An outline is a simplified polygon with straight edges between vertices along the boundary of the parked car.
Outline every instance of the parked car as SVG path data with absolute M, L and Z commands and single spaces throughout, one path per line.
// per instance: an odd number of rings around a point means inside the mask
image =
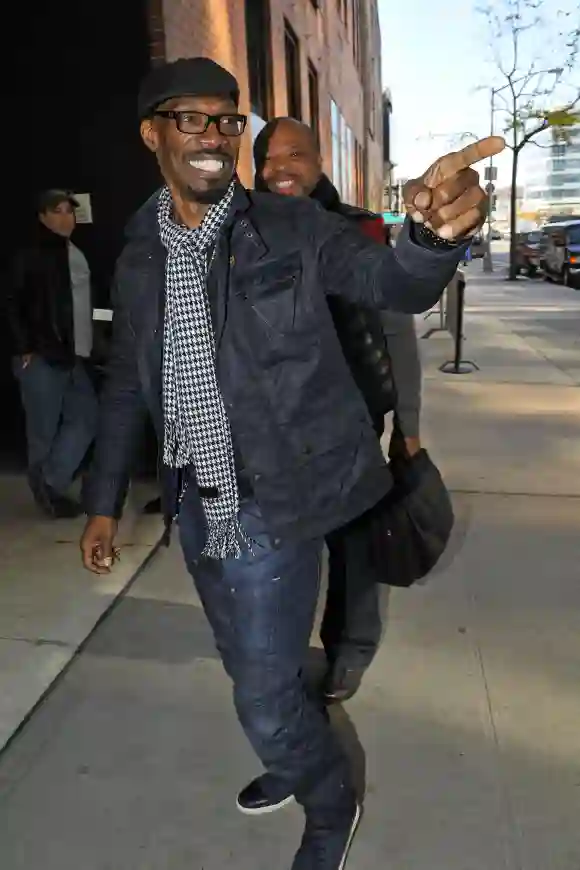
M 541 246 L 541 264 L 546 280 L 550 280 L 580 289 L 580 219 L 549 223 L 543 226 Z
M 483 258 L 485 254 L 486 247 L 486 243 L 481 233 L 476 233 L 478 234 L 474 235 L 470 246 L 471 258 L 474 259 Z
M 541 247 L 543 234 L 541 230 L 522 233 L 518 233 L 516 237 L 515 253 L 517 274 L 524 272 L 529 278 L 534 277 L 539 269 L 541 264 Z
M 491 234 L 491 240 L 496 241 L 502 240 L 502 236 L 501 232 L 497 229 L 492 229 Z

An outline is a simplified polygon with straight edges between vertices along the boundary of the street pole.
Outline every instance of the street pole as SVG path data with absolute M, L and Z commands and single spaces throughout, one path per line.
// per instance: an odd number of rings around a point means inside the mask
M 491 247 L 492 239 L 492 221 L 493 195 L 491 192 L 488 196 L 487 221 L 487 242 L 485 248 L 483 267 L 483 272 L 488 273 L 493 272 L 493 264 Z M 490 136 L 494 135 L 495 89 L 492 87 L 491 92 L 490 119 Z M 489 184 L 493 184 L 493 157 L 490 155 L 489 166 Z

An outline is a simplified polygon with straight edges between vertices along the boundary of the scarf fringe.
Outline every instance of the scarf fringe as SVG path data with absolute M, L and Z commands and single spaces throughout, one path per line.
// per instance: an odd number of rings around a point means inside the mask
M 202 555 L 207 558 L 222 560 L 229 558 L 240 558 L 244 550 L 249 551 L 253 556 L 252 540 L 245 531 L 236 516 L 225 520 L 211 523 L 208 529 L 208 537 Z

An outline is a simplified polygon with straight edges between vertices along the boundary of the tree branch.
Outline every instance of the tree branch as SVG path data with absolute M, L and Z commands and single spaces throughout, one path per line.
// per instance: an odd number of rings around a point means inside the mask
M 519 153 L 525 145 L 541 132 L 549 128 L 548 122 L 544 122 L 544 123 L 538 126 L 534 129 L 530 131 L 523 136 L 515 150 Z

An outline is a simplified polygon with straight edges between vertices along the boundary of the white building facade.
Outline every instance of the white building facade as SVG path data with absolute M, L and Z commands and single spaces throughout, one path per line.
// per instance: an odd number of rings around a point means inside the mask
M 536 146 L 529 144 L 522 167 L 522 180 L 524 184 L 522 210 L 526 215 L 537 215 L 536 222 L 540 223 L 548 217 L 561 216 L 580 216 L 580 124 L 569 130 L 566 141 L 553 141 L 551 130 L 541 134 L 535 140 Z

